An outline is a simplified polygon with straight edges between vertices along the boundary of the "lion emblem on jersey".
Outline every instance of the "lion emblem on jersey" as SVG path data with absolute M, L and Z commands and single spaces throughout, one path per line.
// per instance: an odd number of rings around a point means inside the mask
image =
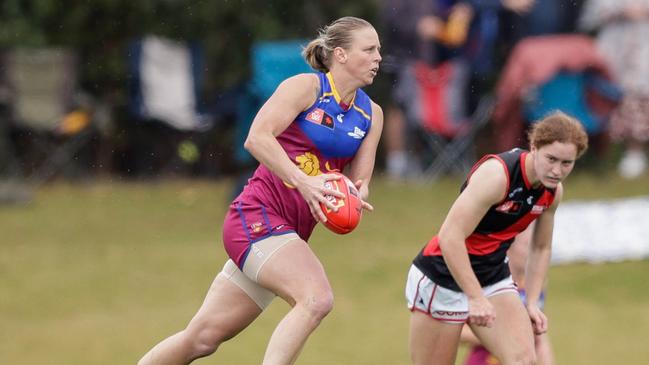
M 298 164 L 299 169 L 309 176 L 316 176 L 322 173 L 320 169 L 320 162 L 317 156 L 309 152 L 305 152 L 307 153 L 297 156 L 295 159 Z M 338 169 L 332 169 L 330 166 L 329 161 L 325 161 L 325 166 L 326 172 L 341 171 Z M 283 181 L 286 186 L 291 189 L 295 189 L 295 187 L 287 182 Z
M 315 176 L 320 174 L 320 164 L 319 160 L 316 155 L 309 152 L 306 152 L 305 154 L 297 156 L 296 159 L 299 165 L 300 170 L 301 170 L 306 174 L 310 176 Z

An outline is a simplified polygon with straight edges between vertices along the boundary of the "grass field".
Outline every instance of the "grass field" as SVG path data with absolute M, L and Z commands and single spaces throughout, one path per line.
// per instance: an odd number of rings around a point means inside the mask
M 33 202 L 25 206 L 0 206 L 0 364 L 78 365 L 99 364 L 132 364 L 157 341 L 183 327 L 197 309 L 211 280 L 226 259 L 220 240 L 220 227 L 227 204 L 229 182 L 181 181 L 137 183 L 103 181 L 90 185 L 51 184 L 39 190 Z M 458 180 L 446 179 L 432 185 L 388 183 L 377 178 L 372 187 L 372 200 L 377 212 L 366 215 L 359 229 L 348 236 L 336 236 L 318 226 L 310 243 L 325 265 L 336 295 L 335 308 L 308 343 L 297 364 L 408 364 L 407 329 L 409 312 L 405 309 L 403 286 L 408 263 L 437 228 L 457 192 Z M 547 308 L 550 319 L 550 331 L 559 364 L 646 364 L 649 354 L 645 339 L 649 331 L 649 291 L 646 286 L 649 260 L 601 265 L 576 264 L 552 267 Z M 270 332 L 289 307 L 277 299 L 265 314 L 235 340 L 225 344 L 215 355 L 196 363 L 203 364 L 260 364 Z M 597 199 L 649 194 L 649 177 L 631 182 L 585 174 L 570 177 L 564 199 Z

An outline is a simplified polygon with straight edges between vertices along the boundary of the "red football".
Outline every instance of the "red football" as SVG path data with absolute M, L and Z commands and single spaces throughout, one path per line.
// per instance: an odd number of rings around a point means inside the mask
M 341 192 L 346 196 L 343 198 L 338 198 L 329 195 L 325 197 L 334 205 L 338 207 L 338 211 L 333 211 L 325 205 L 321 203 L 321 207 L 327 218 L 327 221 L 323 223 L 327 228 L 336 233 L 341 234 L 345 234 L 354 230 L 361 220 L 362 212 L 362 206 L 359 192 L 349 178 L 338 172 L 333 172 L 333 174 L 339 175 L 338 179 L 327 181 L 324 185 L 328 188 Z

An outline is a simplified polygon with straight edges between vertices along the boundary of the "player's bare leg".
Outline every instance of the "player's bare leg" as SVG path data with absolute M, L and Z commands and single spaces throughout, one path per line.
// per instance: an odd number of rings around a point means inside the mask
M 554 355 L 549 337 L 547 333 L 543 333 L 543 334 L 535 336 L 535 345 L 538 362 L 538 365 L 555 365 Z
M 534 337 L 529 315 L 523 305 L 518 295 L 512 292 L 493 296 L 489 298 L 496 311 L 496 319 L 493 326 L 489 328 L 472 325 L 471 328 L 481 342 L 492 354 L 498 358 L 503 365 L 527 365 L 536 364 L 536 359 L 534 345 Z
M 214 352 L 221 343 L 233 337 L 250 324 L 262 311 L 258 305 L 240 288 L 232 282 L 218 274 L 211 286 L 201 307 L 185 329 L 169 337 L 158 344 L 153 348 L 139 361 L 137 365 L 173 365 L 188 364 L 198 358 L 206 356 Z
M 409 344 L 411 359 L 414 365 L 451 365 L 455 363 L 462 325 L 449 324 L 432 318 L 427 314 L 415 310 L 411 315 L 410 326 Z
M 288 302 L 293 307 L 281 321 L 276 328 L 271 338 L 266 351 L 263 365 L 280 365 L 293 364 L 309 336 L 331 310 L 333 305 L 333 293 L 323 267 L 306 242 L 299 240 L 294 240 L 284 246 L 265 263 L 259 274 L 259 283 L 274 292 Z

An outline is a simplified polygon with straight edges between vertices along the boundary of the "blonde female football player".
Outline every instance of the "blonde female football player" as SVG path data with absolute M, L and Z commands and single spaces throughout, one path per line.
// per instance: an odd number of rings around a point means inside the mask
M 340 171 L 349 166 L 347 174 L 356 184 L 366 209 L 373 209 L 366 201 L 383 122 L 382 110 L 359 88 L 372 84 L 381 62 L 379 37 L 369 22 L 355 17 L 345 17 L 335 21 L 321 30 L 319 37 L 308 44 L 302 54 L 318 73 L 297 75 L 284 81 L 259 111 L 252 124 L 245 146 L 261 164 L 242 192 L 231 205 L 223 226 L 224 246 L 230 258 L 213 282 L 201 307 L 186 328 L 159 343 L 140 360 L 139 365 L 187 364 L 196 359 L 211 354 L 225 341 L 235 336 L 255 320 L 277 295 L 291 305 L 291 309 L 277 326 L 270 339 L 263 360 L 264 365 L 293 364 L 309 336 L 332 309 L 333 295 L 325 270 L 307 242 L 317 222 L 327 220 L 319 204 L 334 208 L 325 195 L 343 196 L 336 191 L 325 187 L 325 182 L 339 177 L 328 172 Z

